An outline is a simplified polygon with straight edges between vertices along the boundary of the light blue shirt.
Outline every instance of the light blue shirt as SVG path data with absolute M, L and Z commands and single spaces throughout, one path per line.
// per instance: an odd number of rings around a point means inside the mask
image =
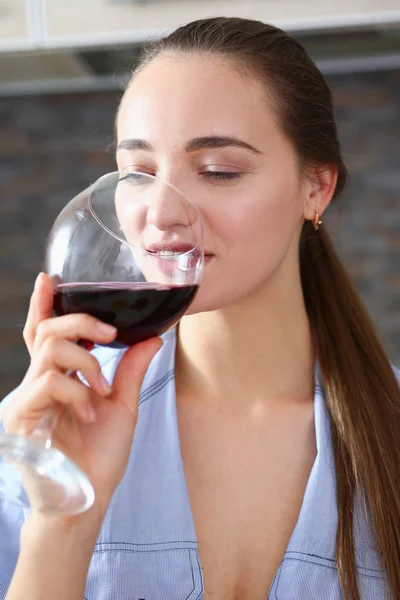
M 154 358 L 144 380 L 140 397 L 139 416 L 129 462 L 123 479 L 113 496 L 96 545 L 88 574 L 84 600 L 203 600 L 204 586 L 195 530 L 181 456 L 177 422 L 174 368 L 176 338 L 174 329 L 163 336 L 165 345 Z M 337 510 L 335 472 L 329 420 L 318 366 L 316 370 L 314 408 L 317 454 L 307 485 L 300 514 L 281 564 L 276 573 L 267 600 L 342 600 L 335 556 L 335 545 L 337 529 Z M 356 559 L 362 600 L 384 600 L 387 596 L 385 589 L 385 578 L 380 568 L 371 533 L 357 505 L 355 526 L 356 538 Z M 4 503 L 0 500 L 0 600 L 4 599 L 17 561 L 20 529 L 26 515 L 23 510 Z M 101 364 L 104 375 L 111 383 L 123 351 L 97 347 L 93 352 Z

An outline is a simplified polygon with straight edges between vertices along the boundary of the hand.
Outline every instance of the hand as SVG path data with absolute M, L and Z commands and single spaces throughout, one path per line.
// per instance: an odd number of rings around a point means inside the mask
M 53 284 L 50 277 L 41 273 L 32 296 L 24 334 L 24 338 L 31 356 L 31 363 L 27 373 L 12 401 L 3 411 L 3 424 L 7 432 L 28 434 L 32 432 L 50 407 L 62 407 L 53 431 L 53 445 L 61 450 L 87 474 L 94 488 L 96 496 L 95 505 L 103 515 L 113 494 L 125 471 L 131 448 L 138 414 L 138 398 L 143 378 L 152 359 L 163 343 L 159 338 L 150 339 L 127 350 L 118 367 L 111 390 L 102 376 L 98 362 L 87 350 L 76 344 L 76 340 L 85 339 L 104 344 L 110 343 L 115 337 L 116 330 L 85 314 L 74 314 L 52 318 Z M 91 387 L 82 383 L 78 378 L 66 375 L 69 370 L 82 372 Z

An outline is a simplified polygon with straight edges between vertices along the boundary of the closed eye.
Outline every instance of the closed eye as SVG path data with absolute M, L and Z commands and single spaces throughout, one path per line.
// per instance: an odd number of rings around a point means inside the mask
M 242 174 L 238 172 L 225 172 L 211 171 L 207 171 L 203 173 L 203 175 L 208 178 L 220 180 L 231 180 L 240 178 Z
M 231 180 L 238 179 L 243 175 L 239 172 L 219 171 L 205 171 L 200 174 L 207 178 L 216 180 L 225 181 Z M 143 172 L 143 174 L 140 172 L 128 172 L 121 177 L 119 181 L 128 181 L 133 184 L 144 183 L 152 183 L 153 177 L 149 174 L 151 173 Z

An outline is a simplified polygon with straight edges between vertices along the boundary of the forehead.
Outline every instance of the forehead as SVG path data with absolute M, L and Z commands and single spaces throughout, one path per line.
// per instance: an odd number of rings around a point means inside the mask
M 260 82 L 254 77 L 243 75 L 227 61 L 218 57 L 196 56 L 178 56 L 163 56 L 154 60 L 136 75 L 125 93 L 119 112 L 117 123 L 117 131 L 118 141 L 132 137 L 141 138 L 155 142 L 160 141 L 171 144 L 199 136 L 216 134 L 223 135 L 251 136 L 255 143 L 276 132 L 275 120 L 267 101 L 265 90 Z

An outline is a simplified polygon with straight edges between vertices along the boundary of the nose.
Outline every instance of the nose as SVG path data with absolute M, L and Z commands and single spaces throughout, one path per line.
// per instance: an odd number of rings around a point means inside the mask
M 195 220 L 195 213 L 196 209 L 190 203 L 180 192 L 170 185 L 162 182 L 158 182 L 151 185 L 152 191 L 148 198 L 147 223 L 161 231 L 165 232 L 191 226 Z

